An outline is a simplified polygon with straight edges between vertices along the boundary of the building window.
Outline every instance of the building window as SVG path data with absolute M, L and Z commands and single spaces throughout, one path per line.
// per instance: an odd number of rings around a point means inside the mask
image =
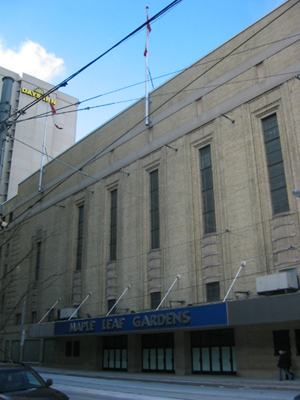
M 117 189 L 111 192 L 111 212 L 110 233 L 110 261 L 112 261 L 116 260 L 117 256 L 116 252 L 117 248 Z
M 283 161 L 277 119 L 277 115 L 274 114 L 262 120 L 267 159 L 270 183 L 271 195 L 273 210 L 274 215 L 283 212 L 289 211 L 289 207 L 286 183 Z
M 41 242 L 37 242 L 36 262 L 35 275 L 35 280 L 38 281 L 39 279 L 41 264 Z
M 158 181 L 158 170 L 156 170 L 150 173 L 150 199 L 151 205 L 150 209 L 151 223 L 151 249 L 157 249 L 160 247 L 159 236 L 159 204 Z
M 32 313 L 32 323 L 36 323 L 37 321 L 37 313 L 38 312 L 34 311 Z
M 274 354 L 276 357 L 279 353 L 279 349 L 280 350 L 286 351 L 289 355 L 290 353 L 290 346 L 291 348 L 290 341 L 289 330 L 279 330 L 277 331 L 273 331 L 273 338 Z
M 215 212 L 214 201 L 213 180 L 212 171 L 211 158 L 210 145 L 200 149 L 200 159 L 201 181 L 202 203 L 203 210 L 204 230 L 204 234 L 212 233 L 216 232 Z
M 151 303 L 150 307 L 153 311 L 153 309 L 157 309 L 157 308 L 159 305 L 161 301 L 161 292 L 154 292 L 150 294 L 150 301 Z
M 1 300 L 1 310 L 0 308 L 1 313 L 3 313 L 5 309 L 5 295 L 2 295 Z
M 79 357 L 80 355 L 80 341 L 67 341 L 66 344 L 66 357 Z
M 211 283 L 207 283 L 206 286 L 206 294 L 207 302 L 215 302 L 220 301 L 220 289 L 219 282 L 213 282 Z
M 300 355 L 300 329 L 296 329 L 295 331 L 295 335 L 296 349 L 296 354 L 299 355 Z
M 7 242 L 6 247 L 5 257 L 9 257 L 9 252 L 10 244 L 8 243 Z
M 48 323 L 49 322 L 53 322 L 54 320 L 54 309 L 51 309 L 47 316 Z
M 115 305 L 116 301 L 115 299 L 110 299 L 110 301 L 109 299 L 107 303 L 108 305 L 108 313 L 111 310 L 114 305 Z M 115 314 L 116 312 L 116 307 L 111 311 L 110 315 Z
M 84 212 L 84 205 L 81 205 L 78 209 L 79 216 L 78 221 L 78 230 L 77 249 L 77 259 L 76 268 L 77 270 L 81 270 L 82 268 L 82 264 L 83 244 L 83 232 Z
M 15 314 L 17 315 L 15 317 L 16 325 L 21 325 L 21 319 L 22 321 L 21 314 L 22 313 Z

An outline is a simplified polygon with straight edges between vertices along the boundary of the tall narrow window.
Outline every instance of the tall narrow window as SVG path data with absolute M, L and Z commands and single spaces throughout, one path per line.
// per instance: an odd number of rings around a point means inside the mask
M 159 236 L 159 204 L 158 181 L 158 170 L 156 170 L 150 173 L 150 198 L 151 204 L 150 208 L 151 222 L 151 249 L 156 249 L 160 247 Z
M 66 344 L 66 349 L 65 356 L 68 357 L 79 357 L 80 355 L 80 341 L 67 341 Z
M 111 315 L 116 313 L 116 306 L 111 312 L 112 307 L 115 305 L 116 301 L 115 299 L 109 299 L 107 302 L 108 308 L 108 312 L 111 311 L 110 314 Z
M 216 232 L 215 213 L 214 201 L 213 182 L 212 171 L 211 158 L 210 145 L 200 149 L 200 159 L 201 181 L 202 185 L 201 190 L 202 194 L 204 229 L 204 234 Z
M 212 282 L 206 284 L 206 292 L 207 302 L 215 302 L 220 301 L 220 289 L 219 282 Z
M 5 309 L 5 295 L 2 295 L 1 301 L 0 312 L 3 313 Z
M 117 248 L 117 189 L 111 192 L 111 213 L 110 234 L 110 261 L 116 260 L 117 256 L 116 252 Z
M 290 354 L 291 350 L 291 345 L 290 341 L 289 330 L 279 330 L 277 331 L 273 331 L 273 340 L 274 354 L 276 357 L 279 353 L 279 350 L 283 350 Z
M 150 307 L 152 310 L 157 308 L 159 305 L 161 301 L 161 292 L 152 292 L 154 293 L 150 293 Z
M 285 175 L 279 133 L 277 118 L 278 115 L 274 114 L 262 120 L 267 159 L 270 182 L 271 195 L 274 215 L 282 212 L 289 211 L 289 207 Z
M 41 264 L 41 242 L 37 242 L 36 262 L 35 275 L 35 280 L 38 281 L 39 279 Z
M 37 321 L 37 313 L 38 312 L 34 311 L 32 313 L 32 323 L 36 323 Z
M 79 213 L 78 226 L 78 230 L 77 249 L 77 261 L 76 268 L 77 270 L 81 270 L 82 268 L 82 264 L 83 244 L 83 231 L 84 211 L 84 205 L 83 205 L 78 208 Z

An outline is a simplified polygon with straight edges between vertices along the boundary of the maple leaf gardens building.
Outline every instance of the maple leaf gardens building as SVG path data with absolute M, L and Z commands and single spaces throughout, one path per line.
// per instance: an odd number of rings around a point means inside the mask
M 300 296 L 298 283 L 300 228 L 299 214 L 300 200 L 291 193 L 300 185 L 300 28 L 300 1 L 290 0 L 273 11 L 151 93 L 150 123 L 145 125 L 145 102 L 141 100 L 64 152 L 58 160 L 46 164 L 42 192 L 38 191 L 38 171 L 20 184 L 17 195 L 3 205 L 3 215 L 8 226 L 1 231 L 1 345 L 8 357 L 54 366 L 135 372 L 166 372 L 178 374 L 237 374 L 244 376 L 277 377 L 278 350 L 283 349 L 291 354 L 294 372 L 300 369 Z

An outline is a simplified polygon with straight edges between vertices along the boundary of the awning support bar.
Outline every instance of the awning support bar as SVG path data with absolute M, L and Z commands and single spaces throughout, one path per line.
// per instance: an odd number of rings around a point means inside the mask
M 61 299 L 60 297 L 47 312 L 38 323 L 39 325 L 44 319 L 52 310 Z
M 68 320 L 71 320 L 72 318 L 82 306 L 89 297 L 92 296 L 92 292 L 90 292 L 83 301 L 73 313 L 69 318 Z
M 241 265 L 231 285 L 223 301 L 224 302 L 226 301 L 229 294 L 239 274 L 242 269 L 242 268 L 246 266 L 246 261 L 243 261 L 242 260 Z
M 179 276 L 178 274 L 175 280 L 164 297 L 157 308 L 155 309 L 158 310 L 160 308 L 164 301 L 167 297 L 175 284 L 177 281 L 177 280 L 181 278 L 181 277 L 180 273 Z
M 131 284 L 129 284 L 122 294 L 113 306 L 106 315 L 106 316 L 110 316 L 109 315 L 113 310 L 125 294 L 127 291 L 127 290 L 131 288 Z

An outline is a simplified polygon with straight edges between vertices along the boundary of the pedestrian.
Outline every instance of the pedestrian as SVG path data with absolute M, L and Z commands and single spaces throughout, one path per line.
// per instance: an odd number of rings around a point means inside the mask
M 287 371 L 291 376 L 292 374 L 292 378 L 290 379 L 294 379 L 294 375 L 290 370 L 290 369 L 292 365 L 291 357 L 289 353 L 286 353 L 287 361 Z M 288 381 L 289 377 L 286 373 L 286 381 L 287 379 Z
M 294 377 L 293 375 L 289 370 L 289 369 L 291 366 L 291 360 L 290 355 L 286 353 L 287 352 L 283 350 L 279 350 L 279 358 L 277 366 L 279 367 L 279 380 L 281 381 L 283 380 L 283 376 L 282 371 L 284 371 L 286 376 L 286 379 L 291 379 L 292 381 Z

